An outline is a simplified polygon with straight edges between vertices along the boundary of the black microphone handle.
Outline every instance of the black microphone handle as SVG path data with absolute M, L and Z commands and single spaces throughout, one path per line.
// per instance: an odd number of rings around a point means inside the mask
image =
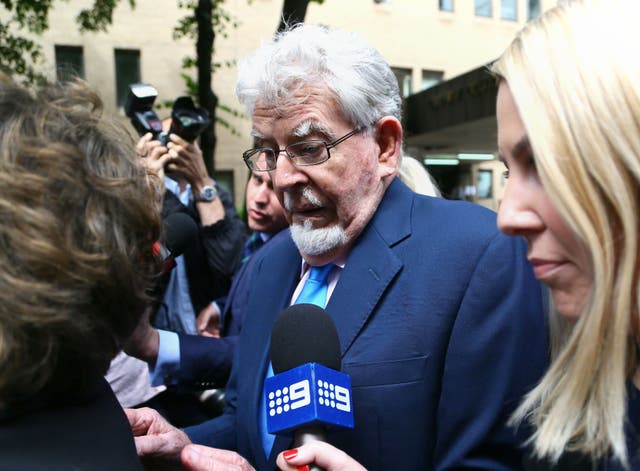
M 298 429 L 294 432 L 294 447 L 296 448 L 312 441 L 321 441 L 326 442 L 326 429 L 322 426 L 306 426 Z M 309 471 L 325 471 L 324 469 L 312 463 L 309 467 Z

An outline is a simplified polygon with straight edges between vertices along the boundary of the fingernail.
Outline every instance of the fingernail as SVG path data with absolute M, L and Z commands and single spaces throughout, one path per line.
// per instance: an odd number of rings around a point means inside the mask
M 297 469 L 299 471 L 309 471 L 310 469 L 308 465 L 303 465 L 305 466 L 298 466 Z
M 287 450 L 283 452 L 283 455 L 286 460 L 289 460 L 295 458 L 298 454 L 298 450 L 296 449 L 290 449 L 292 450 Z

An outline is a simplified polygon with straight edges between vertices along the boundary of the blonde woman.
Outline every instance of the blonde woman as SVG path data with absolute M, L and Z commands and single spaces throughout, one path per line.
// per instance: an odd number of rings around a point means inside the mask
M 499 154 L 508 169 L 507 187 L 499 212 L 498 224 L 504 233 L 525 238 L 537 278 L 549 287 L 551 303 L 552 364 L 542 380 L 521 405 L 511 422 L 529 421 L 533 426 L 530 455 L 522 469 L 589 470 L 640 470 L 640 236 L 640 55 L 636 52 L 640 39 L 640 3 L 636 0 L 586 0 L 562 3 L 525 27 L 493 67 L 500 80 L 497 104 Z M 282 453 L 277 463 L 284 470 L 315 461 L 332 471 L 362 469 L 347 456 L 324 444 L 316 443 Z
M 640 42 L 640 4 L 635 0 L 584 0 L 564 3 L 525 27 L 493 68 L 501 79 L 497 103 L 499 152 L 508 169 L 509 179 L 497 222 L 504 233 L 525 238 L 529 247 L 528 255 L 538 279 L 549 286 L 554 308 L 551 317 L 553 362 L 540 384 L 531 392 L 516 414 L 516 419 L 529 419 L 536 429 L 531 442 L 540 467 L 554 463 L 560 467 L 589 462 L 602 466 L 640 467 L 639 447 L 640 419 L 639 375 L 640 353 L 639 307 L 640 149 L 640 59 L 635 48 Z

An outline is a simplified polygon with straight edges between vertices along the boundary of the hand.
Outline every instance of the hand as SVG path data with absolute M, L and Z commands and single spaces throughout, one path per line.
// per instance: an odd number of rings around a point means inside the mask
M 180 453 L 185 446 L 191 443 L 187 435 L 181 430 L 173 426 L 168 422 L 154 409 L 146 408 L 138 409 L 124 409 L 131 426 L 133 432 L 137 453 L 146 468 L 153 469 L 172 467 L 179 469 Z
M 160 179 L 164 179 L 165 173 L 164 168 L 173 158 L 168 152 L 166 147 L 162 146 L 160 142 L 156 140 L 153 140 L 152 133 L 146 133 L 138 142 L 136 145 L 136 149 L 143 165 L 147 170 L 150 173 L 157 175 Z
M 300 447 L 280 453 L 277 459 L 277 464 L 280 469 L 284 471 L 295 471 L 303 469 L 307 465 L 316 464 L 327 471 L 366 471 L 366 469 L 352 458 L 342 451 L 324 442 L 316 441 L 312 441 Z
M 148 306 L 135 329 L 123 346 L 124 351 L 129 355 L 149 363 L 153 366 L 157 359 L 159 348 L 159 336 L 158 331 L 151 325 L 150 318 L 153 307 Z
M 188 445 L 183 450 L 181 454 L 182 463 L 185 469 L 189 471 L 255 471 L 253 467 L 242 457 L 237 453 L 230 451 L 217 449 L 199 445 Z
M 201 150 L 196 142 L 191 143 L 172 133 L 167 144 L 168 153 L 171 157 L 167 170 L 182 177 L 190 183 L 195 194 L 198 194 L 203 187 L 212 184 L 204 162 L 203 155 Z
M 196 319 L 196 325 L 199 335 L 218 338 L 220 337 L 220 313 L 217 307 L 212 303 L 208 305 L 208 306 L 201 310 Z

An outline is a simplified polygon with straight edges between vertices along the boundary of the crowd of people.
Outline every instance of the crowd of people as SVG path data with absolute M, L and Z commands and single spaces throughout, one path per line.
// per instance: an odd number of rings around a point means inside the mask
M 506 189 L 497 214 L 475 204 L 444 199 L 422 165 L 403 152 L 402 103 L 396 77 L 380 53 L 356 33 L 309 24 L 295 25 L 238 62 L 237 96 L 251 117 L 253 145 L 242 156 L 249 170 L 242 221 L 228 193 L 208 175 L 199 145 L 173 133 L 164 144 L 147 133 L 136 142 L 124 127 L 104 113 L 99 97 L 81 80 L 45 86 L 31 92 L 0 75 L 0 251 L 5 268 L 0 276 L 0 469 L 82 469 L 297 470 L 318 466 L 329 471 L 408 469 L 567 470 L 640 470 L 640 215 L 640 62 L 633 53 L 639 37 L 640 4 L 633 0 L 569 0 L 527 23 L 489 71 L 497 80 L 497 152 L 506 169 Z M 270 355 L 271 331 L 279 313 L 300 302 L 321 306 L 336 325 L 342 369 L 350 378 L 354 429 L 327 428 L 325 439 L 302 444 L 286 434 L 272 435 L 265 426 L 264 383 L 273 373 Z M 162 254 L 170 218 L 182 213 L 195 226 L 182 253 Z M 322 288 L 309 298 L 309 285 Z M 206 407 L 213 394 L 217 406 Z

